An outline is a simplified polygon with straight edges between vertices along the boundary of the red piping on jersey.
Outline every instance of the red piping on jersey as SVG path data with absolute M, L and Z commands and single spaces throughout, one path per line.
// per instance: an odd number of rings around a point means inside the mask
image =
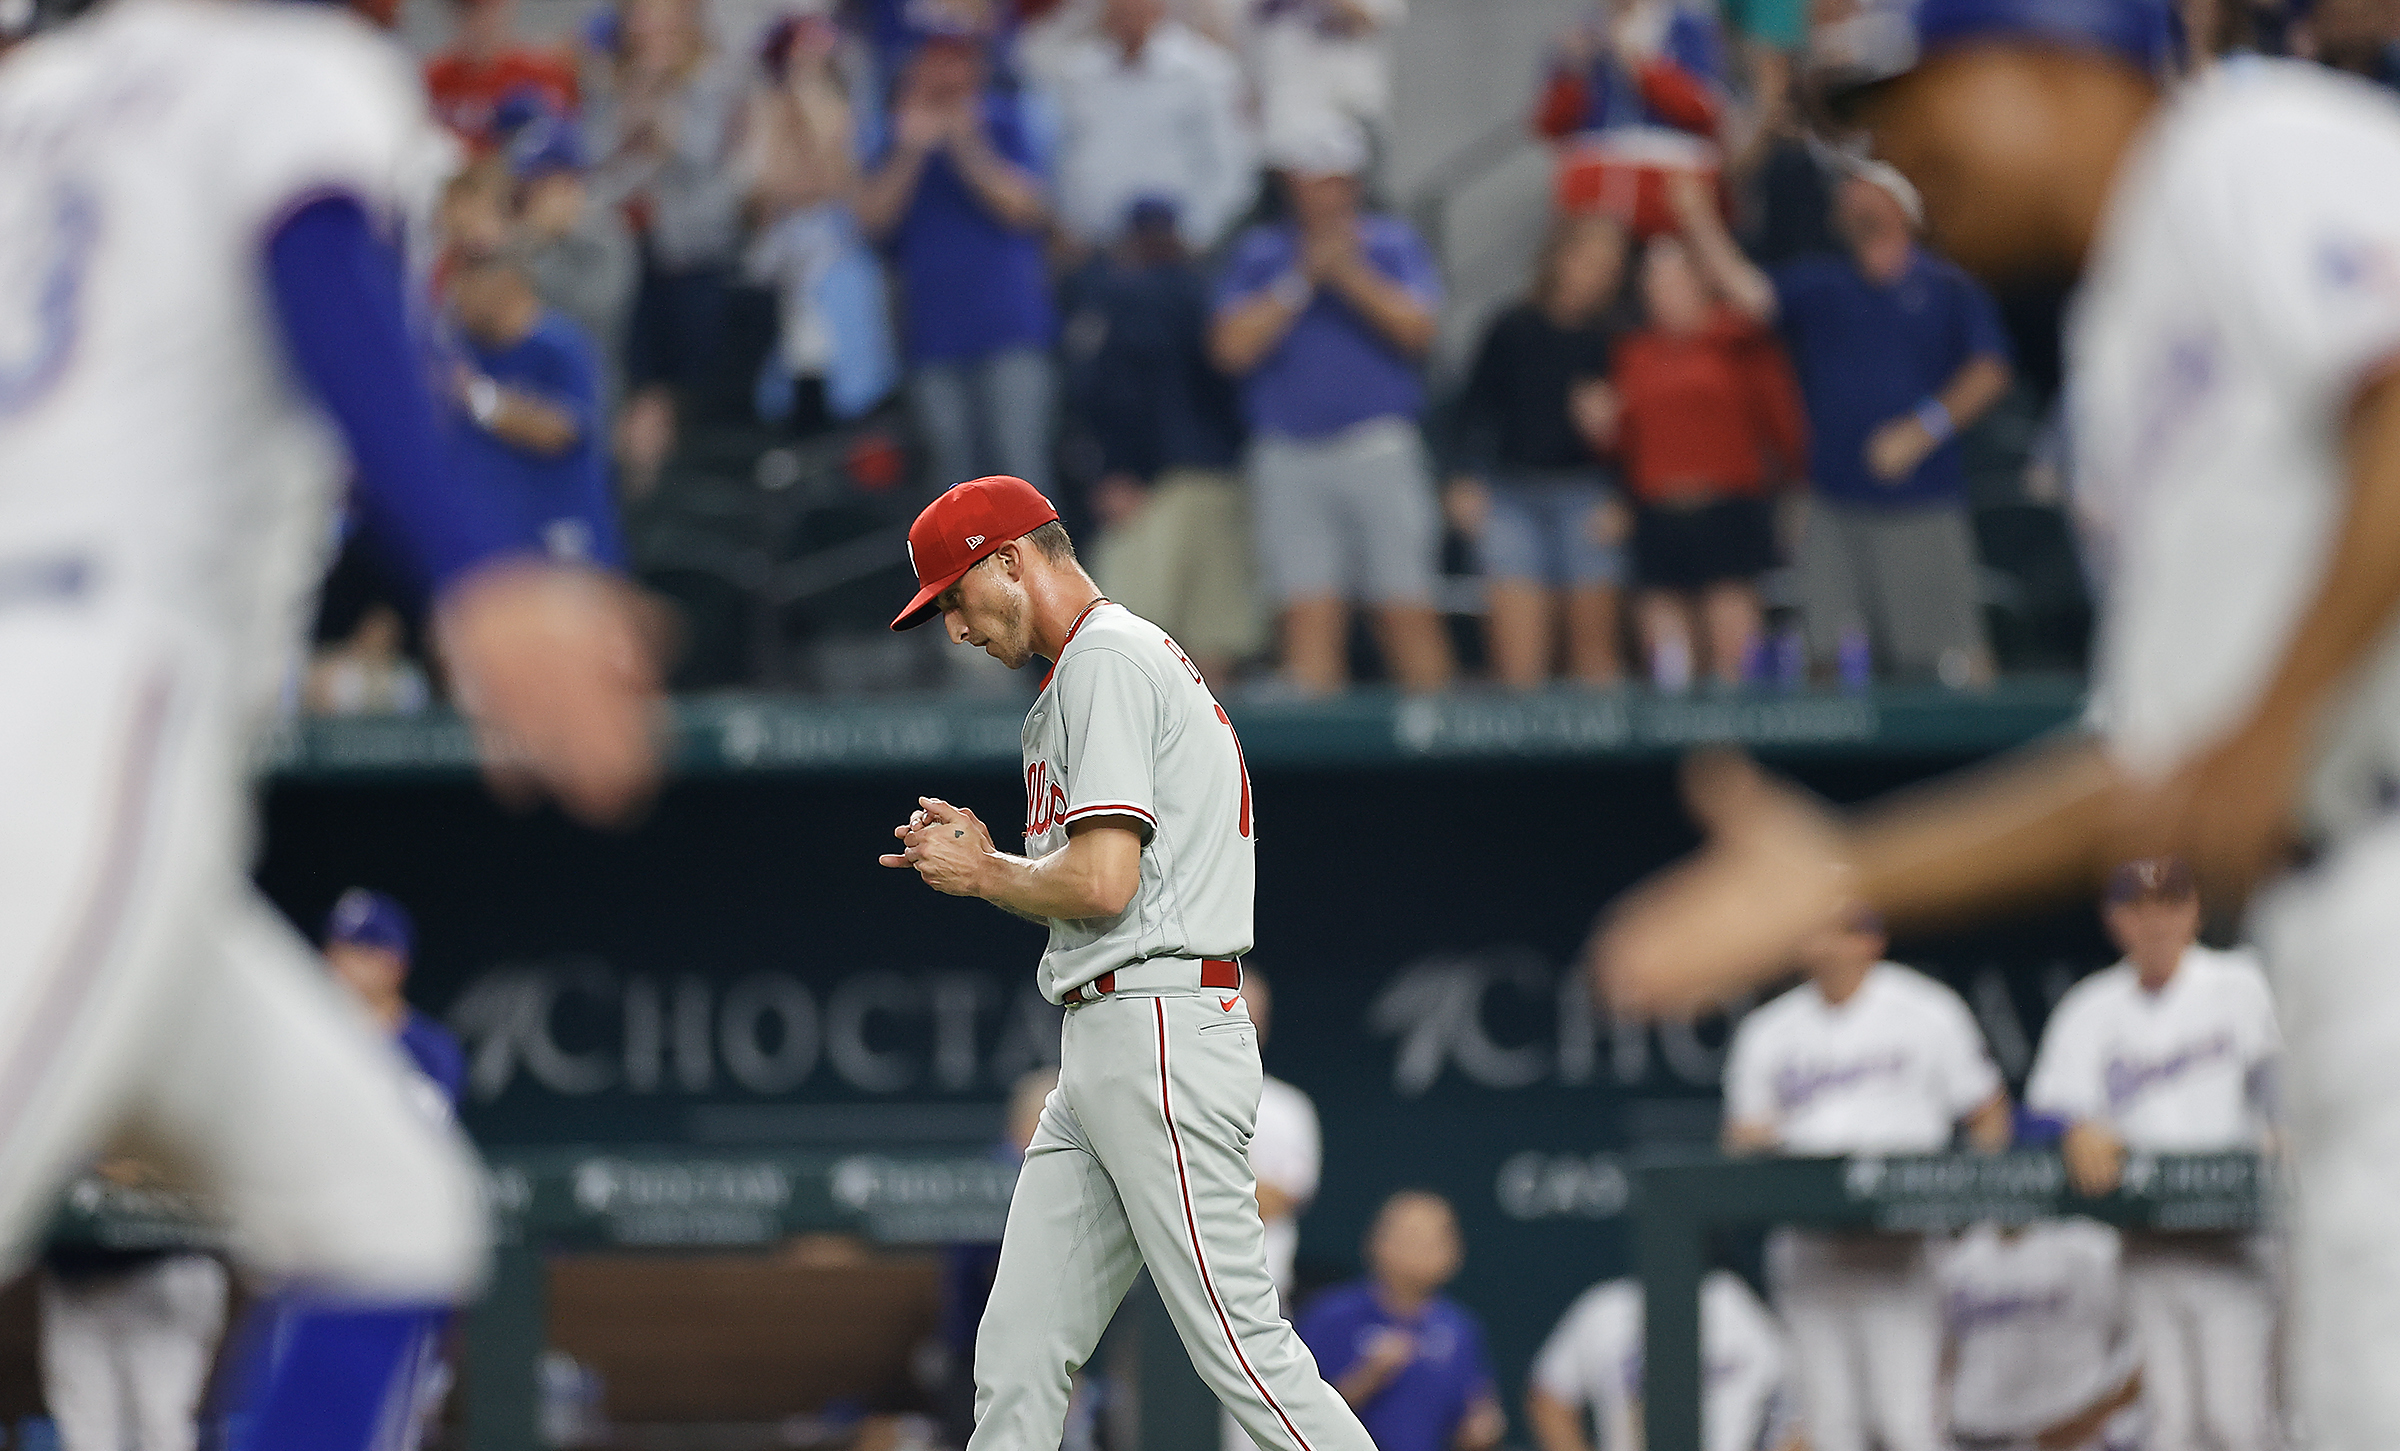
M 1246 1359 L 1211 1279 L 1198 1230 L 1180 1136 L 1175 1126 L 1169 1093 L 1168 1045 L 1164 997 L 1153 999 L 1157 1030 L 1162 1114 L 1174 1154 L 1184 1213 L 1201 1282 L 1233 1356 L 1266 1405 L 1274 1412 L 1300 1451 L 1314 1451 Z
M 1059 819 L 1062 824 L 1097 815 L 1121 815 L 1135 817 L 1145 822 L 1155 829 L 1158 824 L 1153 812 L 1137 804 L 1126 802 L 1094 802 L 1072 809 Z
M 1104 595 L 1095 598 L 1074 620 L 1061 643 L 1059 653 L 1062 658 L 1065 650 L 1092 612 L 1104 604 L 1112 603 Z M 1049 669 L 1045 674 L 1038 689 L 1047 689 L 1057 669 L 1057 661 L 1053 660 Z

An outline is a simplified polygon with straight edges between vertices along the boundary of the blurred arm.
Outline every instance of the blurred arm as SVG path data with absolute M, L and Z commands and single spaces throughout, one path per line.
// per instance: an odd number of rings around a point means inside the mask
M 1593 1451 L 1584 1431 L 1584 1415 L 1581 1407 L 1568 1403 L 1536 1385 L 1529 1390 L 1526 1405 L 1527 1417 L 1538 1451 Z

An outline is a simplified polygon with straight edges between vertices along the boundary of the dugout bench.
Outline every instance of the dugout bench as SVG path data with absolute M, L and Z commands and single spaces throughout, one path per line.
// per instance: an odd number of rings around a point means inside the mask
M 1699 1296 L 1711 1230 L 1765 1225 L 1946 1233 L 1986 1220 L 2015 1224 L 2070 1213 L 2129 1228 L 2217 1230 L 2251 1228 L 2267 1220 L 2274 1186 L 2257 1155 L 2129 1156 L 2122 1189 L 2097 1200 L 2073 1193 L 2055 1153 L 2022 1151 L 1992 1155 L 1958 1154 L 1837 1159 L 1731 1158 L 1714 1154 L 1651 1155 L 1637 1164 L 1635 1205 L 1636 1270 L 1645 1288 L 1644 1418 L 1648 1451 L 1700 1451 L 1701 1355 Z

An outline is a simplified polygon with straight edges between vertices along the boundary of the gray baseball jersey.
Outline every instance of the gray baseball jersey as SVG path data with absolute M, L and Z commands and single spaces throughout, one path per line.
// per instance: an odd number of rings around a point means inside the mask
M 1025 853 L 1034 859 L 1064 849 L 1075 821 L 1112 815 L 1138 821 L 1144 832 L 1139 888 L 1124 912 L 1109 918 L 1050 921 L 1051 938 L 1038 970 L 1042 992 L 1055 1003 L 1102 974 L 1154 957 L 1238 958 L 1252 948 L 1255 860 L 1251 788 L 1241 749 L 1229 719 L 1183 651 L 1157 626 L 1104 599 L 1079 616 L 1025 721 L 1023 736 L 1026 792 Z

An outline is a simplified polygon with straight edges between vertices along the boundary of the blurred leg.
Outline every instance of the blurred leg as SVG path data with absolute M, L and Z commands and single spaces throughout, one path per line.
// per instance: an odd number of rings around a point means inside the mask
M 1684 595 L 1673 591 L 1654 589 L 1644 591 L 1639 601 L 1639 620 L 1644 650 L 1652 680 L 1659 688 L 1672 691 L 1687 688 L 1692 677 L 1693 651 L 1691 609 Z
M 1619 636 L 1622 628 L 1619 591 L 1614 585 L 1593 585 L 1575 589 L 1567 594 L 1565 615 L 1569 674 L 1578 682 L 1589 686 L 1611 687 L 1621 684 L 1625 675 Z
M 1860 577 L 1861 562 L 1855 558 L 1841 508 L 1813 497 L 1806 501 L 1795 558 L 1803 619 L 1811 659 L 1821 668 L 1830 668 L 1838 658 L 1843 638 L 1867 632 L 1866 584 Z
M 983 360 L 975 369 L 979 410 L 983 419 L 982 433 L 991 445 L 990 468 L 1021 477 L 1046 495 L 1054 492 L 1053 454 L 1055 414 L 1055 369 L 1047 351 L 1017 348 Z
M 1762 612 L 1755 585 L 1747 581 L 1720 581 L 1709 586 L 1702 595 L 1701 606 L 1708 644 L 1708 671 L 1721 684 L 1739 684 L 1746 678 L 1748 666 L 1760 636 Z
M 1378 640 L 1394 679 L 1403 690 L 1418 693 L 1437 692 L 1450 684 L 1456 668 L 1441 615 L 1430 605 L 1386 605 L 1378 608 L 1375 615 Z
M 1294 684 L 1310 694 L 1336 693 L 1348 684 L 1347 670 L 1349 606 L 1338 598 L 1318 597 L 1294 600 L 1283 611 L 1281 623 L 1284 672 Z
M 908 387 L 914 419 L 927 451 L 926 463 L 936 491 L 980 475 L 981 448 L 974 395 L 964 368 L 956 363 L 920 364 L 909 375 Z
M 1930 1278 L 1922 1274 L 1862 1276 L 1856 1311 L 1862 1361 L 1871 1398 L 1876 1436 L 1884 1451 L 1940 1451 L 1944 1444 L 1937 1405 L 1942 1329 L 1938 1299 Z
M 2231 1265 L 2209 1271 L 2192 1287 L 2196 1302 L 2192 1330 L 2197 1363 L 2201 1414 L 2216 1445 L 2226 1451 L 2272 1451 L 2279 1443 L 2270 1369 L 2274 1350 L 2276 1308 L 2272 1287 L 2264 1274 Z
M 1497 579 L 1488 582 L 1485 593 L 1486 631 L 1494 679 L 1500 684 L 1521 689 L 1538 688 L 1549 679 L 1552 656 L 1554 602 L 1551 592 L 1528 579 Z
M 1769 1238 L 1767 1268 L 1774 1305 L 1789 1332 L 1793 1374 L 1810 1451 L 1868 1451 L 1862 1412 L 1853 1299 L 1821 1236 L 1781 1229 Z
M 118 1365 L 111 1311 L 121 1282 L 117 1276 L 62 1279 L 45 1271 L 39 1282 L 40 1328 L 39 1352 L 42 1388 L 63 1451 L 124 1451 L 123 1387 Z
M 2156 1451 L 2198 1451 L 2200 1429 L 2197 1411 L 2198 1394 L 2180 1297 L 2179 1271 L 2173 1266 L 2154 1263 L 2130 1263 L 2123 1271 L 2127 1317 L 2140 1345 L 2142 1358 L 2142 1403 L 2148 1418 L 2148 1445 Z
M 228 1283 L 223 1264 L 209 1256 L 177 1255 L 147 1268 L 141 1279 L 141 1316 L 124 1328 L 125 1353 L 136 1371 L 129 1384 L 135 1451 L 190 1451 L 196 1441 L 195 1417 L 224 1326 Z

